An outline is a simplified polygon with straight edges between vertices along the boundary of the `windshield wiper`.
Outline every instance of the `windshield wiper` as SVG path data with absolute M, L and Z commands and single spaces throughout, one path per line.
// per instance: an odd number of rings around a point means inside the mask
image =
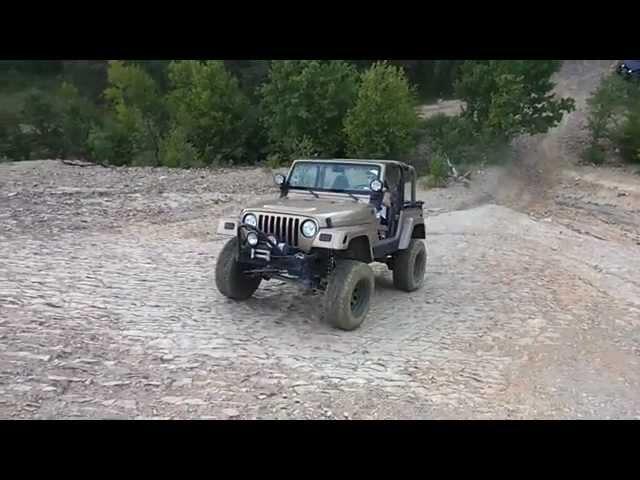
M 314 195 L 317 198 L 319 198 L 319 195 L 317 193 L 312 190 L 308 188 L 307 187 L 307 191 Z
M 344 192 L 346 193 L 357 202 L 360 200 L 354 195 L 350 192 L 346 191 L 348 192 Z

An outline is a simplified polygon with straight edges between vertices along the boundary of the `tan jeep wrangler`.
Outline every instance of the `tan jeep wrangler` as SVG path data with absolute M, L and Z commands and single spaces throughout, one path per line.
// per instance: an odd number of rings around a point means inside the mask
M 374 274 L 369 265 L 374 262 L 385 263 L 392 272 L 395 287 L 408 292 L 416 290 L 423 285 L 426 267 L 425 228 L 423 214 L 423 203 L 416 201 L 416 176 L 414 168 L 399 161 L 350 160 L 299 160 L 294 162 L 287 175 L 276 175 L 275 180 L 281 191 L 280 198 L 245 208 L 238 218 L 221 220 L 218 229 L 219 234 L 231 236 L 218 257 L 216 268 L 216 284 L 222 295 L 235 300 L 245 300 L 252 296 L 263 280 L 277 279 L 296 281 L 309 288 L 324 292 L 324 317 L 332 326 L 345 330 L 357 329 L 366 317 L 374 291 Z

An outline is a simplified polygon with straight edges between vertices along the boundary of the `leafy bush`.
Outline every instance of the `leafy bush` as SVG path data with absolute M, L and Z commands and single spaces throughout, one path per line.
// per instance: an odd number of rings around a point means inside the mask
M 169 76 L 172 88 L 168 98 L 173 122 L 184 134 L 186 139 L 199 153 L 202 159 L 208 164 L 223 162 L 236 162 L 247 159 L 247 141 L 254 130 L 257 119 L 252 113 L 248 99 L 241 91 L 237 80 L 225 70 L 224 61 L 175 61 L 169 65 Z
M 112 156 L 118 156 L 123 150 L 130 152 L 132 157 L 144 152 L 151 152 L 151 162 L 156 165 L 159 163 L 160 146 L 163 136 L 167 129 L 168 119 L 164 97 L 160 93 L 157 85 L 150 75 L 137 65 L 128 65 L 121 61 L 112 61 L 109 63 L 108 76 L 109 87 L 105 91 L 105 97 L 109 103 L 115 124 L 110 126 L 103 139 L 109 138 L 109 142 L 113 141 L 118 150 L 113 152 Z M 120 136 L 123 131 L 129 132 L 127 142 Z M 124 143 L 130 143 L 125 148 Z
M 344 128 L 348 141 L 348 153 L 357 156 L 367 156 L 377 158 L 398 156 L 407 153 L 415 146 L 416 140 L 414 134 L 419 122 L 415 108 L 416 102 L 415 94 L 401 68 L 384 63 L 376 63 L 363 73 L 355 106 L 347 115 Z
M 57 91 L 55 99 L 61 133 L 62 151 L 62 156 L 81 156 L 87 153 L 88 149 L 88 140 L 91 129 L 98 123 L 98 112 L 96 106 L 88 99 L 81 96 L 77 88 L 71 84 L 64 82 Z
M 125 165 L 130 163 L 134 154 L 134 145 L 129 131 L 121 123 L 111 116 L 107 116 L 101 126 L 92 128 L 89 134 L 88 141 L 88 149 L 90 157 L 94 160 L 101 163 L 107 163 L 119 166 Z
M 616 74 L 612 74 L 604 79 L 598 88 L 588 100 L 588 127 L 591 137 L 591 143 L 584 153 L 585 159 L 597 163 L 603 163 L 605 156 L 605 151 L 613 147 L 618 148 L 623 159 L 630 162 L 640 161 L 638 154 L 640 147 L 640 86 L 636 83 L 625 81 Z
M 147 73 L 157 86 L 160 93 L 163 94 L 167 92 L 169 88 L 169 82 L 170 84 L 168 73 L 169 66 L 172 62 L 172 60 L 131 60 L 127 63 L 140 67 L 145 73 Z
M 261 89 L 263 120 L 271 146 L 271 150 L 284 156 L 294 156 L 301 141 L 310 147 L 308 151 L 321 156 L 339 156 L 344 152 L 345 140 L 342 128 L 345 115 L 354 103 L 357 90 L 357 73 L 354 67 L 343 61 L 288 60 L 286 61 L 273 61 L 268 81 Z
M 510 157 L 512 150 L 508 143 L 503 138 L 496 138 L 485 130 L 479 130 L 468 118 L 439 114 L 427 119 L 422 122 L 422 143 L 427 145 L 432 153 L 443 153 L 453 160 L 455 164 L 496 163 L 501 163 Z
M 314 146 L 312 140 L 305 136 L 292 142 L 288 155 L 286 156 L 279 152 L 273 152 L 267 156 L 267 161 L 266 163 L 268 168 L 275 169 L 289 165 L 292 159 L 312 158 L 315 154 Z
M 81 156 L 87 152 L 87 143 L 90 130 L 97 120 L 97 109 L 88 99 L 81 97 L 77 89 L 69 83 L 65 83 L 49 93 L 36 90 L 32 91 L 27 97 L 19 117 L 14 119 L 16 127 L 14 139 L 30 145 L 28 157 L 35 158 Z
M 604 163 L 606 159 L 606 154 L 604 150 L 601 146 L 596 144 L 592 144 L 583 151 L 582 156 L 583 160 L 596 165 L 600 165 Z
M 449 175 L 449 167 L 446 155 L 439 152 L 431 157 L 430 161 L 429 172 L 431 177 L 433 181 L 434 186 L 445 186 L 447 182 Z
M 462 62 L 459 60 L 394 60 L 393 63 L 403 67 L 409 80 L 417 87 L 417 92 L 421 100 L 426 101 L 432 101 L 436 99 L 450 97 L 453 92 L 453 87 L 457 69 Z
M 200 159 L 200 155 L 196 148 L 190 143 L 184 130 L 180 128 L 174 128 L 162 141 L 160 153 L 161 165 L 171 168 L 196 168 L 204 166 L 204 162 Z
M 55 104 L 49 95 L 37 90 L 33 90 L 26 98 L 19 120 L 19 127 L 24 136 L 31 146 L 30 158 L 39 158 L 56 157 L 60 155 L 63 149 L 62 138 L 62 129 L 60 123 L 60 119 L 56 111 Z
M 229 72 L 237 78 L 242 91 L 252 99 L 256 99 L 259 94 L 259 88 L 268 78 L 271 60 L 225 60 L 225 66 Z
M 453 117 L 439 114 L 422 121 L 421 126 L 423 133 L 427 138 L 430 144 L 433 149 L 445 152 L 453 152 L 459 149 L 461 146 L 472 145 L 476 139 L 470 122 L 460 117 Z
M 21 84 L 37 85 L 38 88 L 25 89 L 10 85 L 3 89 L 0 104 L 0 157 L 14 160 L 37 159 L 75 155 L 81 155 L 86 152 L 88 132 L 96 113 L 96 108 L 90 101 L 82 97 L 72 85 L 45 78 L 38 79 L 25 77 L 22 73 Z
M 603 80 L 599 87 L 587 101 L 589 114 L 588 123 L 588 127 L 591 134 L 592 140 L 595 144 L 605 143 L 611 141 L 616 132 L 620 129 L 626 111 L 628 106 L 632 100 L 632 92 L 626 82 L 617 75 L 610 75 Z
M 402 68 L 411 84 L 416 86 L 417 93 L 421 101 L 425 102 L 429 102 L 439 98 L 450 98 L 453 93 L 453 87 L 458 67 L 464 62 L 461 60 L 389 60 L 389 63 Z M 375 60 L 353 60 L 349 61 L 363 71 L 377 61 Z
M 262 112 L 260 105 L 257 100 L 253 103 L 251 103 L 246 115 L 245 123 L 247 131 L 245 138 L 245 147 L 246 155 L 244 159 L 244 163 L 253 164 L 257 163 L 266 158 L 270 150 L 269 145 L 268 134 L 261 124 Z
M 627 114 L 621 127 L 620 132 L 616 137 L 616 143 L 620 149 L 621 156 L 628 162 L 640 162 L 640 104 L 635 104 Z
M 489 61 L 467 61 L 460 67 L 459 76 L 455 86 L 457 96 L 467 104 L 462 116 L 473 123 L 476 129 L 484 131 L 486 135 L 508 141 L 521 134 L 534 134 L 545 133 L 560 122 L 564 114 L 572 111 L 575 107 L 575 101 L 569 98 L 557 99 L 552 92 L 554 84 L 551 78 L 562 62 L 555 60 L 491 60 Z
M 99 104 L 104 90 L 107 86 L 107 78 L 108 62 L 104 60 L 68 60 L 62 62 L 62 76 L 64 81 L 77 88 L 82 97 L 87 98 L 95 107 Z
M 9 160 L 14 161 L 29 159 L 31 150 L 29 139 L 21 129 L 18 116 L 5 112 L 0 112 L 0 161 L 5 161 Z
M 285 163 L 285 158 L 276 153 L 272 153 L 267 156 L 265 164 L 267 168 L 274 170 L 275 169 L 282 167 Z

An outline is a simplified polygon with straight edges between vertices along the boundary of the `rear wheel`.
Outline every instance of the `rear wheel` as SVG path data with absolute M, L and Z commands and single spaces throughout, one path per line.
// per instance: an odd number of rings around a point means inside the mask
M 427 256 L 426 248 L 423 241 L 419 239 L 412 239 L 407 249 L 399 252 L 394 255 L 393 264 L 393 278 L 394 286 L 398 289 L 410 292 L 417 290 L 423 285 L 425 276 Z
M 238 262 L 238 238 L 234 237 L 225 244 L 217 260 L 215 276 L 216 284 L 219 291 L 226 297 L 236 300 L 245 300 L 251 297 L 260 285 L 262 279 L 259 277 L 250 277 L 245 275 L 242 270 L 241 266 Z
M 336 328 L 349 331 L 357 329 L 365 319 L 368 313 L 375 286 L 375 279 L 373 271 L 368 264 L 352 260 L 339 260 L 329 279 L 324 301 L 324 317 L 329 324 Z

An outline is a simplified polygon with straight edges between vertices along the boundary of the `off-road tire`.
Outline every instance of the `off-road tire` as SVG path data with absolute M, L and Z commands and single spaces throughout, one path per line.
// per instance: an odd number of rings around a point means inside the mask
M 367 263 L 351 260 L 337 260 L 336 266 L 330 276 L 324 298 L 324 318 L 327 323 L 336 328 L 348 331 L 357 329 L 367 316 L 375 287 L 375 278 L 372 270 Z
M 234 300 L 245 300 L 251 297 L 259 286 L 262 280 L 260 277 L 255 278 L 244 275 L 238 262 L 238 240 L 236 236 L 227 242 L 219 254 L 216 265 L 215 278 L 217 289 L 225 296 Z
M 426 248 L 423 241 L 419 239 L 412 239 L 407 249 L 400 251 L 394 255 L 393 264 L 393 281 L 395 288 L 408 292 L 414 291 L 422 287 L 425 278 L 427 255 Z

